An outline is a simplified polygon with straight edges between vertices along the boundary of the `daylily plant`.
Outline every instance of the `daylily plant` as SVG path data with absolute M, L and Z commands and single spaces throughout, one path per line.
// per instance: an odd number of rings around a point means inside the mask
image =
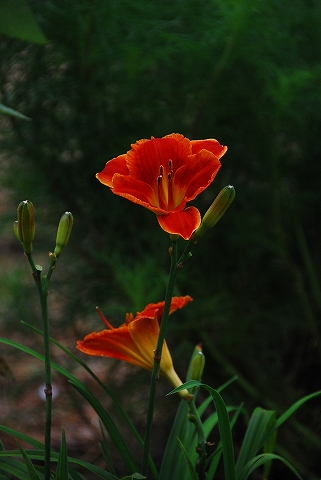
M 131 146 L 131 150 L 107 162 L 105 167 L 101 172 L 96 174 L 99 181 L 111 188 L 112 192 L 147 208 L 155 213 L 159 224 L 163 230 L 171 234 L 179 235 L 188 240 L 194 231 L 199 227 L 201 219 L 199 210 L 192 206 L 185 208 L 187 203 L 192 200 L 212 183 L 221 165 L 219 159 L 226 153 L 227 148 L 214 139 L 198 140 L 190 140 L 180 134 L 171 134 L 161 138 L 141 139 Z
M 86 336 L 83 341 L 77 341 L 77 348 L 85 354 L 95 356 L 104 356 L 125 361 L 151 371 L 154 363 L 154 351 L 156 347 L 159 332 L 159 328 L 164 308 L 164 301 L 157 303 L 147 305 L 142 312 L 138 312 L 135 317 L 130 313 L 126 315 L 126 322 L 118 328 L 114 328 L 104 316 L 99 312 L 101 317 L 108 328 L 100 332 L 94 332 Z M 166 377 L 175 388 L 183 384 L 174 369 L 171 355 L 167 346 L 166 342 L 164 342 L 160 366 L 160 373 Z M 170 314 L 176 310 L 181 308 L 193 300 L 189 295 L 182 297 L 173 297 L 171 303 L 170 310 Z M 184 397 L 189 393 L 185 390 L 179 393 Z

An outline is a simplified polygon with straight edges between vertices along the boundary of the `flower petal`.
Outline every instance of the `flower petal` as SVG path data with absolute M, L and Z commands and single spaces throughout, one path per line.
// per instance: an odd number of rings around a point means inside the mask
M 163 301 L 161 302 L 148 304 L 142 312 L 137 312 L 135 319 L 138 317 L 143 317 L 154 318 L 156 313 L 156 315 L 159 323 L 163 314 L 164 306 L 165 302 Z M 193 300 L 189 295 L 184 296 L 176 297 L 172 298 L 170 309 L 170 314 L 174 312 L 175 310 L 183 308 L 183 307 Z
M 154 361 L 154 351 L 156 349 L 159 331 L 159 324 L 156 316 L 152 319 L 145 317 L 140 317 L 129 324 L 128 327 L 129 332 L 133 340 L 139 349 L 141 354 L 145 359 L 146 363 L 150 363 L 150 369 L 151 371 Z M 160 366 L 162 374 L 166 374 L 167 371 L 171 371 L 173 367 L 172 359 L 166 343 L 164 342 L 163 346 L 161 362 Z
M 149 362 L 146 361 L 145 357 L 141 355 L 140 350 L 129 334 L 128 328 L 125 324 L 118 328 L 111 330 L 104 330 L 98 333 L 94 332 L 86 336 L 83 341 L 77 341 L 77 348 L 82 352 L 88 355 L 95 356 L 104 356 L 117 359 L 122 360 L 148 370 L 152 369 Z
M 166 172 L 168 166 L 169 160 L 172 160 L 172 168 L 174 171 L 184 164 L 186 157 L 192 153 L 190 140 L 179 134 L 172 134 L 161 138 L 151 138 L 151 140 L 141 140 L 132 145 L 132 149 L 127 154 L 126 162 L 131 176 L 138 180 L 142 181 L 151 185 L 155 192 L 157 191 L 157 179 L 160 174 L 160 166 L 162 165 Z
M 199 212 L 196 208 L 191 206 L 186 209 L 182 211 L 173 211 L 166 215 L 157 215 L 158 222 L 162 229 L 168 233 L 172 234 L 176 234 L 182 236 L 186 240 L 188 240 L 194 231 L 197 229 L 201 222 L 201 217 Z
M 219 159 L 224 155 L 227 150 L 227 146 L 223 146 L 215 139 L 208 139 L 204 140 L 193 140 L 191 141 L 193 154 L 195 154 L 199 152 L 199 151 L 203 149 L 207 150 L 211 152 Z
M 187 202 L 194 199 L 196 196 L 210 185 L 214 179 L 221 165 L 219 159 L 212 153 L 206 150 L 202 150 L 194 155 L 190 156 L 187 163 L 175 173 L 174 179 L 175 187 L 178 191 L 183 191 L 185 188 L 185 197 Z
M 144 182 L 136 180 L 129 175 L 125 176 L 115 174 L 113 178 L 113 186 L 112 190 L 114 194 L 121 196 L 152 211 L 156 213 L 163 213 L 167 211 L 158 207 L 158 200 L 154 191 L 151 186 Z
M 126 154 L 123 154 L 107 162 L 104 168 L 101 172 L 96 174 L 96 177 L 100 182 L 109 187 L 113 187 L 113 176 L 117 173 L 123 175 L 128 175 L 129 173 L 128 169 L 126 165 Z

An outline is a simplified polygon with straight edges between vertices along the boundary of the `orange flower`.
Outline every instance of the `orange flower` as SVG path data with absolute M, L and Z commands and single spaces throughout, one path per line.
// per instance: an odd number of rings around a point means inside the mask
M 200 224 L 201 219 L 199 211 L 193 206 L 186 208 L 186 203 L 192 200 L 201 192 L 209 186 L 214 179 L 221 165 L 219 159 L 223 156 L 227 148 L 214 139 L 200 140 L 190 140 L 179 134 L 171 134 L 161 138 L 142 139 L 133 144 L 128 152 L 107 162 L 102 172 L 95 174 L 99 181 L 111 188 L 112 192 L 147 208 L 155 213 L 162 229 L 171 234 L 178 234 L 187 240 Z
M 102 319 L 109 328 L 98 333 L 94 332 L 86 336 L 83 341 L 77 341 L 77 348 L 82 352 L 88 355 L 97 356 L 104 356 L 117 359 L 122 360 L 148 370 L 152 370 L 154 362 L 154 351 L 156 347 L 159 332 L 159 328 L 164 308 L 164 302 L 147 305 L 143 311 L 137 313 L 135 319 L 132 314 L 126 314 L 126 323 L 115 329 L 101 314 Z M 166 343 L 164 342 L 160 367 L 160 372 L 171 382 L 174 387 L 179 387 L 182 383 L 174 369 L 172 359 Z M 184 306 L 193 299 L 189 296 L 183 297 L 173 297 L 171 302 L 170 313 Z M 187 395 L 188 391 L 183 391 L 183 396 Z

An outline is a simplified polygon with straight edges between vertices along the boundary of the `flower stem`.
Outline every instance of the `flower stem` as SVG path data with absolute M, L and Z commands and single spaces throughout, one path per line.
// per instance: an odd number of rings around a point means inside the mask
M 41 277 L 41 267 L 35 265 L 31 254 L 28 254 L 27 257 L 33 273 L 32 274 L 35 280 L 38 290 L 40 302 L 43 327 L 44 350 L 45 364 L 45 389 L 44 391 L 46 396 L 45 425 L 45 464 L 44 466 L 45 472 L 44 476 L 45 480 L 50 480 L 50 461 L 51 439 L 51 423 L 52 401 L 51 369 L 50 344 L 48 309 L 48 286 L 50 278 L 56 262 L 56 256 L 50 256 L 50 265 L 46 276 Z
M 154 353 L 154 363 L 151 378 L 151 382 L 147 415 L 146 424 L 142 465 L 141 473 L 146 477 L 147 471 L 149 454 L 151 434 L 156 392 L 156 382 L 159 377 L 161 356 L 168 320 L 170 309 L 176 278 L 178 272 L 177 263 L 177 240 L 172 242 L 171 255 L 171 264 L 167 288 L 166 291 L 164 307 L 156 349 Z

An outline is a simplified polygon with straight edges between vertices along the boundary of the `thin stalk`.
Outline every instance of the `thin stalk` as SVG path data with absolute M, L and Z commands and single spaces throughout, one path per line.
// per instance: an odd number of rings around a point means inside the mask
M 142 464 L 141 473 L 146 476 L 147 472 L 152 425 L 155 401 L 156 387 L 156 382 L 159 378 L 160 368 L 161 354 L 165 337 L 170 309 L 171 302 L 173 295 L 177 273 L 184 265 L 188 260 L 191 255 L 190 250 L 193 244 L 193 241 L 188 241 L 184 250 L 179 259 L 178 258 L 178 253 L 177 240 L 172 240 L 171 257 L 171 264 L 168 282 L 165 297 L 164 307 L 157 344 L 154 354 L 154 363 L 151 378 L 151 382 L 145 432 Z
M 171 253 L 171 265 L 168 283 L 166 291 L 164 307 L 156 349 L 154 353 L 154 363 L 151 378 L 151 382 L 148 407 L 146 425 L 141 473 L 146 476 L 147 472 L 149 452 L 153 417 L 155 401 L 156 383 L 159 377 L 161 356 L 168 320 L 171 302 L 178 270 L 177 267 L 177 241 L 173 241 Z
M 43 327 L 44 350 L 45 364 L 45 389 L 44 391 L 46 396 L 45 415 L 45 453 L 44 476 L 45 480 L 50 480 L 50 461 L 51 439 L 52 394 L 51 373 L 50 337 L 49 329 L 48 306 L 48 284 L 57 259 L 53 254 L 50 258 L 50 264 L 47 275 L 41 278 L 41 268 L 35 265 L 31 253 L 27 257 L 32 270 L 36 285 L 37 285 L 40 302 Z

